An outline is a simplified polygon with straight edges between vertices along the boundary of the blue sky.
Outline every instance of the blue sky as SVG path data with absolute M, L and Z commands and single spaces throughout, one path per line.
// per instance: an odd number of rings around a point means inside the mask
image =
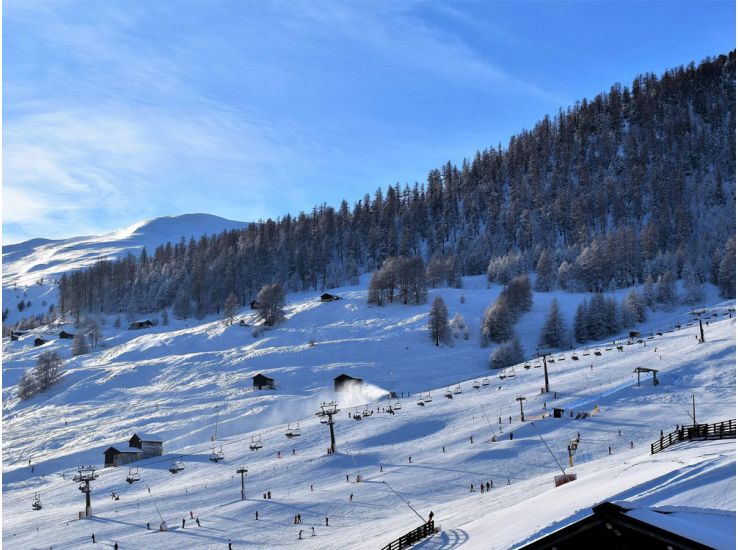
M 424 181 L 429 170 L 449 160 L 457 163 L 477 150 L 507 142 L 510 136 L 579 99 L 607 90 L 614 81 L 629 84 L 637 73 L 655 72 L 735 49 L 735 2 L 348 2 L 185 0 L 83 2 L 6 0 L 3 4 L 3 244 L 39 237 L 56 238 L 105 232 L 145 218 L 202 211 L 237 220 L 256 220 L 307 210 L 322 202 L 337 206 L 343 197 L 353 202 L 387 184 Z

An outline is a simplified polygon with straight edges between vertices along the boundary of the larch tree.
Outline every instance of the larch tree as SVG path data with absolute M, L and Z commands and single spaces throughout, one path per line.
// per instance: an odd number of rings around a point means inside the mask
M 239 304 L 238 298 L 235 293 L 231 292 L 225 302 L 224 307 L 224 316 L 227 325 L 231 325 L 233 323 L 233 319 L 237 312 Z
M 446 305 L 443 299 L 439 295 L 433 301 L 429 316 L 428 326 L 430 330 L 432 339 L 434 340 L 436 346 L 449 341 L 449 334 L 448 313 Z
M 551 302 L 548 315 L 540 337 L 540 345 L 553 348 L 561 348 L 568 342 L 567 333 L 564 321 L 560 311 L 557 299 L 553 298 Z

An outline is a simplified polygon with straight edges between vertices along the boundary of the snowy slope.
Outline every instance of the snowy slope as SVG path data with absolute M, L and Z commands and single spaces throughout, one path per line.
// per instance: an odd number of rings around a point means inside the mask
M 110 318 L 105 329 L 105 348 L 67 362 L 66 378 L 52 391 L 20 404 L 14 397 L 16 380 L 43 350 L 55 349 L 68 358 L 70 342 L 55 340 L 34 349 L 32 331 L 13 343 L 4 341 L 3 388 L 3 542 L 10 547 L 82 548 L 94 531 L 102 542 L 119 541 L 123 547 L 224 548 L 229 538 L 236 548 L 269 548 L 294 545 L 300 528 L 290 521 L 300 512 L 307 541 L 299 543 L 310 548 L 379 547 L 421 523 L 406 501 L 424 516 L 432 509 L 445 532 L 426 543 L 428 548 L 443 547 L 443 536 L 469 547 L 504 548 L 539 535 L 602 499 L 646 496 L 649 479 L 684 479 L 689 467 L 714 468 L 714 490 L 693 488 L 695 501 L 706 507 L 735 512 L 735 442 L 685 447 L 649 457 L 648 444 L 677 423 L 690 423 L 690 395 L 696 394 L 698 421 L 711 422 L 735 417 L 735 319 L 724 314 L 735 302 L 718 303 L 712 292 L 715 315 L 707 329 L 707 343 L 699 345 L 686 308 L 652 314 L 642 331 L 665 334 L 616 350 L 565 359 L 550 366 L 551 388 L 558 396 L 540 394 L 543 368 L 516 366 L 515 377 L 502 380 L 485 368 L 490 349 L 480 349 L 477 335 L 483 310 L 501 290 L 476 277 L 465 279 L 465 288 L 432 290 L 446 299 L 450 314 L 464 313 L 472 339 L 455 341 L 455 347 L 433 347 L 426 328 L 428 306 L 367 306 L 365 286 L 337 289 L 342 301 L 321 304 L 314 295 L 290 295 L 286 323 L 255 338 L 250 327 L 224 326 L 221 320 L 178 321 L 146 331 L 115 331 Z M 125 468 L 105 469 L 93 486 L 94 520 L 73 520 L 84 499 L 66 474 L 80 464 L 100 464 L 106 446 L 127 440 L 135 430 L 163 434 L 167 456 L 140 462 L 143 482 L 127 486 Z M 584 295 L 549 293 L 534 295 L 534 309 L 515 326 L 527 351 L 533 351 L 548 302 L 556 295 L 568 320 Z M 538 437 L 539 432 L 564 464 L 567 442 L 579 432 L 583 440 L 576 457 L 578 482 L 553 490 L 552 478 L 558 468 Z M 337 419 L 338 454 L 326 456 L 327 428 L 314 418 L 320 401 L 337 397 L 342 410 Z M 331 380 L 342 372 L 363 378 L 369 383 L 359 392 L 334 395 Z M 592 411 L 597 404 L 601 412 L 585 420 L 540 418 L 554 405 L 577 411 Z M 634 387 L 634 366 L 659 368 L 661 385 Z M 380 412 L 388 403 L 381 397 L 389 390 L 412 393 L 395 416 Z M 250 377 L 260 372 L 277 379 L 278 391 L 250 392 Z M 208 461 L 218 411 L 217 446 L 223 445 L 226 459 L 217 465 Z M 238 466 L 247 465 L 247 501 L 239 501 Z M 491 494 L 469 493 L 469 485 L 492 479 L 496 487 Z M 349 413 L 365 403 L 376 412 L 360 422 L 350 418 Z M 283 435 L 288 422 L 299 422 L 304 435 L 291 440 Z M 174 477 L 167 470 L 172 460 L 182 455 L 187 469 Z M 155 504 L 172 529 L 165 534 L 145 530 L 161 522 Z M 180 524 L 190 509 L 202 519 L 203 528 Z M 525 411 L 534 424 L 520 421 L 516 396 L 526 396 Z M 35 490 L 40 492 L 45 508 L 33 513 L 29 506 Z M 433 401 L 418 407 L 415 394 L 430 390 Z M 447 400 L 443 392 L 461 382 L 463 393 Z M 251 453 L 249 442 L 260 435 L 265 448 Z M 491 384 L 474 391 L 472 381 L 487 378 Z M 546 514 L 528 513 L 538 498 Z M 665 498 L 646 505 L 685 504 Z M 274 493 L 271 502 L 260 498 L 267 489 Z M 253 324 L 253 313 L 244 310 L 242 317 Z M 123 495 L 119 501 L 109 499 L 111 490 Z

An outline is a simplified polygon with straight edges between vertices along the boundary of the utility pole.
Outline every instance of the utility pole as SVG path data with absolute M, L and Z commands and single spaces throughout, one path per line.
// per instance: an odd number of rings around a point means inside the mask
M 548 349 L 539 347 L 538 350 L 542 357 L 544 373 L 544 389 L 545 393 L 549 393 L 549 381 L 547 367 L 547 361 Z
M 85 506 L 85 517 L 89 517 L 92 515 L 91 500 L 91 493 L 90 482 L 100 477 L 95 472 L 95 468 L 91 466 L 78 468 L 78 474 L 73 479 L 74 482 L 80 483 L 79 490 L 85 494 L 86 505 Z
M 704 343 L 705 341 L 703 325 L 702 321 L 702 317 L 706 312 L 705 308 L 698 311 L 693 309 L 690 313 L 694 315 L 698 318 L 700 330 L 700 336 L 699 343 Z
M 517 399 L 515 400 L 519 401 L 520 405 L 521 417 L 521 422 L 524 421 L 525 421 L 523 407 L 523 401 L 527 399 L 526 398 L 522 396 L 520 396 L 515 398 Z
M 240 474 L 241 474 L 241 500 L 245 500 L 246 498 L 244 480 L 245 473 L 246 475 L 248 471 L 245 466 L 241 466 L 236 472 Z
M 333 401 L 320 403 L 321 410 L 315 414 L 320 417 L 322 423 L 328 424 L 330 432 L 330 444 L 329 453 L 331 454 L 336 452 L 336 447 L 334 429 L 334 423 L 333 416 L 339 412 L 340 412 L 335 401 Z

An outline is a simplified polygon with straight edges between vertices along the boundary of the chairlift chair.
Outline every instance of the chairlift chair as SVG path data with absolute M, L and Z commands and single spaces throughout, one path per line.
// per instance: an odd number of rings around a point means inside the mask
M 446 398 L 451 399 L 453 399 L 453 393 L 450 389 L 450 387 L 449 387 L 444 394 Z
M 514 367 L 511 367 L 507 369 L 507 376 L 510 377 L 515 377 L 516 375 L 516 373 Z
M 362 411 L 362 415 L 365 417 L 369 417 L 373 415 L 373 410 L 368 409 L 368 405 L 366 405 L 364 410 Z
M 32 509 L 37 511 L 42 509 L 43 507 L 41 503 L 40 497 L 39 493 L 35 493 L 34 496 L 34 500 L 32 504 Z
M 214 446 L 212 449 L 212 452 L 209 458 L 209 460 L 213 462 L 218 463 L 219 461 L 224 459 L 224 453 L 221 445 L 220 450 L 216 451 Z
M 564 354 L 560 354 L 557 359 L 559 361 L 563 361 L 565 360 L 565 356 Z
M 479 389 L 481 388 L 481 385 L 478 380 L 475 379 L 473 384 L 473 388 L 478 390 Z
M 425 403 L 429 403 L 432 402 L 432 397 L 430 392 L 428 392 L 423 399 Z
M 423 398 L 422 394 L 419 394 L 417 400 L 417 405 L 420 406 L 425 406 L 425 401 Z
M 551 355 L 548 360 L 548 363 L 555 363 L 555 360 Z
M 173 460 L 171 466 L 169 470 L 172 474 L 176 474 L 181 471 L 185 469 L 185 465 L 183 461 L 181 460 Z
M 392 407 L 395 410 L 401 410 L 402 408 L 402 406 L 398 397 L 395 403 Z
M 590 351 L 589 350 L 585 350 L 583 353 L 583 356 L 588 356 L 590 355 Z
M 462 393 L 462 389 L 460 384 L 457 384 L 456 389 L 455 387 L 454 394 L 456 394 L 457 395 Z
M 482 381 L 482 386 L 488 386 L 490 382 L 489 383 L 489 378 L 486 376 L 485 376 Z
M 572 360 L 579 360 L 579 358 L 577 354 L 575 353 L 573 353 L 571 357 Z
M 263 447 L 260 436 L 256 436 L 256 438 L 252 436 L 250 445 L 249 446 L 250 450 L 253 451 L 260 449 Z
M 528 370 L 532 367 L 531 366 L 529 363 L 526 363 L 524 366 L 525 369 Z
M 353 418 L 354 419 L 358 421 L 362 419 L 362 415 L 359 412 L 357 407 L 352 416 Z
M 499 375 L 499 378 L 504 380 L 505 379 L 507 378 L 507 369 L 502 369 Z
M 127 477 L 126 479 L 127 483 L 132 484 L 137 481 L 140 481 L 140 476 L 138 467 L 131 467 L 133 468 L 129 468 L 129 472 Z

